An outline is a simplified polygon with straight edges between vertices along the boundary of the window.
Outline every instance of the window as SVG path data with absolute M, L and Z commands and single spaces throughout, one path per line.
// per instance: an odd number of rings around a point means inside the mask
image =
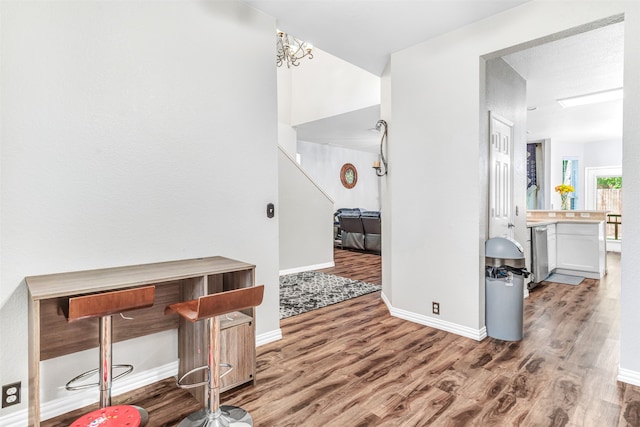
M 621 240 L 621 224 L 622 202 L 622 176 L 598 176 L 596 182 L 596 209 L 608 211 L 608 215 L 606 233 L 607 239 Z
M 570 209 L 575 210 L 578 204 L 578 162 L 577 158 L 569 157 L 564 157 L 562 164 L 562 183 L 564 184 L 573 186 L 574 192 L 568 195 L 569 199 Z

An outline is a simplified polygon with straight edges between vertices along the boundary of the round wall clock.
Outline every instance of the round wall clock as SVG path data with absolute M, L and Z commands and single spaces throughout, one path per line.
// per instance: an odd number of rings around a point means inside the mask
M 340 178 L 343 186 L 348 189 L 355 187 L 357 180 L 357 171 L 354 165 L 350 164 L 351 163 L 347 163 L 342 166 L 340 173 Z

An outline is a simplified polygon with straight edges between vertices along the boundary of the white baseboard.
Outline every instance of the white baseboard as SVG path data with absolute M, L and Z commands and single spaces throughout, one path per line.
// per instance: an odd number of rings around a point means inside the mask
M 329 262 L 325 263 L 307 266 L 298 267 L 289 269 L 281 270 L 279 271 L 279 275 L 293 274 L 308 271 L 318 270 L 320 269 L 331 268 L 335 266 L 335 262 Z
M 27 409 L 23 409 L 8 415 L 0 416 L 0 425 L 4 427 L 23 427 L 28 425 L 28 414 Z
M 67 396 L 41 403 L 41 420 L 47 420 L 97 402 L 99 394 L 96 388 L 71 392 Z M 113 383 L 112 394 L 116 396 L 179 374 L 178 373 L 179 360 L 165 365 L 139 373 L 135 372 Z M 0 426 L 7 427 L 25 427 L 28 423 L 28 410 L 26 408 L 0 417 Z M 256 336 L 256 347 L 282 339 L 282 329 L 278 329 Z
M 68 396 L 41 403 L 41 420 L 46 420 L 57 416 L 80 408 L 98 402 L 99 394 L 97 389 L 91 388 L 91 389 L 69 392 Z M 113 383 L 112 390 L 112 395 L 116 396 L 133 390 L 159 381 L 172 376 L 176 376 L 178 372 L 178 360 L 157 368 L 138 373 L 135 372 Z M 4 427 L 25 427 L 28 423 L 28 410 L 24 409 L 0 418 L 0 425 Z
M 636 386 L 640 386 L 640 372 L 628 370 L 620 367 L 619 366 L 617 380 L 621 382 L 627 383 Z
M 279 327 L 277 330 L 271 331 L 266 333 L 260 334 L 256 336 L 256 347 L 258 347 L 282 339 L 282 331 Z
M 423 325 L 449 332 L 479 341 L 481 341 L 487 337 L 486 328 L 476 329 L 437 319 L 427 316 L 395 308 L 390 303 L 386 296 L 382 292 L 382 298 L 388 308 L 391 315 L 399 318 Z

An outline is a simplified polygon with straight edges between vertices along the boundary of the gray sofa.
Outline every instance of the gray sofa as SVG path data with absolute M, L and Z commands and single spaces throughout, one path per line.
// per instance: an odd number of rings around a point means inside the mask
M 338 210 L 335 215 L 338 225 L 339 238 L 342 248 L 347 249 L 352 249 L 377 253 L 381 253 L 381 216 L 379 211 L 368 211 L 357 208 L 344 208 Z

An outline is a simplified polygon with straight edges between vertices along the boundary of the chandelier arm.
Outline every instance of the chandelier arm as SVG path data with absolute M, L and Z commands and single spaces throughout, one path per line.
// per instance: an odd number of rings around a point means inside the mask
M 286 63 L 289 69 L 292 65 L 296 67 L 300 65 L 300 59 L 307 57 L 312 60 L 313 56 L 312 51 L 313 47 L 311 45 L 297 39 L 293 36 L 278 30 L 277 33 L 276 45 L 277 51 L 276 60 L 276 64 L 279 68 L 284 63 Z

